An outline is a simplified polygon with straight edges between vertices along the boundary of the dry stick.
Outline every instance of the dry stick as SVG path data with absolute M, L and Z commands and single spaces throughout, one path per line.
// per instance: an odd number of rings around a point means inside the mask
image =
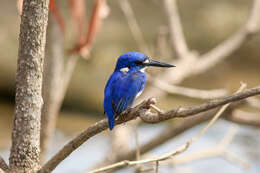
M 3 158 L 0 156 L 0 171 L 1 173 L 1 169 L 4 173 L 8 173 L 9 171 L 9 167 Z
M 223 158 L 227 160 L 228 161 L 233 162 L 235 164 L 241 165 L 243 167 L 247 169 L 251 168 L 250 167 L 250 164 L 247 162 L 241 159 L 233 154 L 228 152 L 225 152 L 221 154 Z
M 191 54 L 189 51 L 188 46 L 187 46 L 183 32 L 182 26 L 177 6 L 177 0 L 162 0 L 163 4 L 164 10 L 166 17 L 170 33 L 170 38 L 172 49 L 175 50 L 177 57 L 181 58 L 182 59 L 189 58 Z
M 159 173 L 159 161 L 156 161 L 156 166 L 155 173 Z
M 151 83 L 155 86 L 163 91 L 167 92 L 166 93 L 179 95 L 188 97 L 192 98 L 201 99 L 212 99 L 222 97 L 227 95 L 228 93 L 229 92 L 225 89 L 216 89 L 204 90 L 192 88 L 183 87 L 174 85 L 171 85 L 165 82 L 158 79 L 153 79 L 155 80 Z
M 252 37 L 252 35 L 257 33 L 258 28 L 257 23 L 260 17 L 260 0 L 254 0 L 251 12 L 247 21 L 245 25 L 241 27 L 239 31 L 226 40 L 222 42 L 214 48 L 208 52 L 204 54 L 199 56 L 199 58 L 194 57 L 194 55 L 190 53 L 190 57 L 186 59 L 181 59 L 177 61 L 173 61 L 172 64 L 176 64 L 177 68 L 167 70 L 162 74 L 157 77 L 159 79 L 163 81 L 167 81 L 168 84 L 176 84 L 181 82 L 188 77 L 200 74 L 211 68 L 215 65 L 222 61 L 241 46 L 246 40 Z M 154 97 L 160 97 L 168 94 L 152 86 L 148 86 L 142 95 L 142 98 L 149 98 L 151 92 Z M 173 17 L 172 10 L 167 10 L 166 13 L 167 13 L 166 17 L 169 18 Z M 172 30 L 169 30 L 170 34 L 174 34 Z M 175 43 L 171 42 L 171 44 L 179 44 Z M 169 23 L 168 21 L 169 28 L 171 28 Z M 171 18 L 167 21 L 172 20 Z M 169 0 L 164 0 L 167 1 Z
M 228 132 L 225 136 L 219 143 L 216 147 L 211 148 L 194 153 L 184 155 L 180 155 L 180 156 L 168 161 L 163 164 L 165 165 L 169 165 L 167 164 L 173 165 L 171 164 L 176 165 L 185 164 L 192 161 L 206 158 L 220 156 L 227 160 L 239 165 L 240 165 L 245 168 L 249 168 L 250 166 L 248 162 L 242 160 L 237 157 L 236 157 L 231 154 L 232 153 L 227 152 L 227 148 L 228 146 L 231 142 L 234 136 L 237 131 L 237 127 L 235 126 L 231 126 Z M 232 155 L 234 157 L 233 158 L 229 157 L 226 157 L 227 153 L 228 155 Z
M 252 107 L 259 109 L 260 109 L 260 100 L 256 98 L 251 98 L 247 99 L 248 104 Z
M 133 126 L 134 130 L 134 134 L 136 145 L 136 160 L 140 160 L 140 145 L 139 141 L 138 128 L 136 125 Z M 136 173 L 141 172 L 142 167 L 140 166 L 142 165 L 137 165 L 136 168 L 136 172 L 135 170 Z
M 260 117 L 259 113 L 253 113 L 240 110 L 236 110 L 234 111 L 233 111 L 231 115 L 225 117 L 227 120 L 240 124 L 254 126 L 259 127 L 260 125 Z
M 118 1 L 123 12 L 127 20 L 129 27 L 134 38 L 140 50 L 145 53 L 149 54 L 149 50 L 145 41 L 142 33 L 140 28 L 138 24 L 132 8 L 128 0 L 120 0 Z
M 159 161 L 163 161 L 171 158 L 176 155 L 181 153 L 187 150 L 190 145 L 197 140 L 200 136 L 204 134 L 208 128 L 212 126 L 220 116 L 227 108 L 230 104 L 231 103 L 229 103 L 225 105 L 221 107 L 221 108 L 218 112 L 208 124 L 196 135 L 189 140 L 187 142 L 176 149 L 161 156 L 149 159 L 145 159 L 136 161 L 129 161 L 127 160 L 117 163 L 101 168 L 88 172 L 91 173 L 97 173 L 107 171 L 120 167 L 133 166 L 139 164 L 144 164 L 152 162 L 156 162 L 156 165 Z M 242 85 L 238 91 L 235 93 L 238 93 L 245 89 L 246 85 L 244 84 L 242 84 Z
M 140 104 L 133 108 L 129 109 L 122 114 L 122 117 L 127 117 L 123 120 L 120 119 L 115 122 L 116 125 L 121 124 L 134 119 L 139 116 L 146 121 L 152 123 L 164 121 L 173 118 L 182 117 L 186 117 L 191 116 L 198 113 L 210 110 L 222 105 L 232 102 L 241 100 L 246 98 L 252 96 L 260 94 L 260 86 L 255 88 L 254 88 L 238 93 L 232 95 L 221 99 L 214 100 L 204 104 L 188 108 L 176 109 L 167 112 L 163 114 L 158 115 L 152 114 L 148 111 L 151 104 L 155 104 L 153 99 L 145 100 Z M 87 129 L 81 133 L 67 144 L 57 153 L 41 168 L 39 172 L 43 173 L 44 172 L 49 172 L 56 168 L 57 165 L 76 149 L 87 140 L 92 137 L 108 128 L 108 123 L 106 119 L 104 119 L 92 125 Z M 150 120 L 149 116 L 153 116 Z

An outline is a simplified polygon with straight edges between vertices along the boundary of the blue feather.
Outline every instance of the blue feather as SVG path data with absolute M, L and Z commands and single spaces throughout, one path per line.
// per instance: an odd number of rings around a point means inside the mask
M 121 113 L 128 108 L 132 106 L 138 94 L 143 91 L 145 85 L 146 79 L 146 74 L 141 70 L 148 66 L 167 67 L 175 67 L 172 65 L 150 59 L 145 55 L 139 52 L 129 52 L 122 55 L 118 58 L 116 66 L 114 71 L 107 83 L 105 88 L 104 99 L 104 111 L 108 118 L 109 124 L 109 129 L 112 130 L 114 126 L 115 118 Z
M 110 130 L 112 130 L 114 126 L 114 121 L 115 117 L 132 105 L 136 98 L 137 94 L 143 90 L 145 85 L 146 77 L 145 73 L 143 73 L 139 71 L 133 70 L 131 70 L 127 73 L 126 73 L 119 71 L 115 71 L 111 76 L 105 88 L 105 95 L 104 106 L 105 112 L 108 117 Z

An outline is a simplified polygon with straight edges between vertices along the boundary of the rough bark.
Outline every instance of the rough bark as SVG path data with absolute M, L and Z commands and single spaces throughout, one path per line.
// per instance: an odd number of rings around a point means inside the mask
M 43 86 L 43 97 L 44 103 L 42 111 L 41 120 L 41 143 L 40 141 L 41 153 L 40 159 L 42 163 L 45 159 L 47 152 L 49 144 L 50 145 L 55 129 L 56 123 L 56 119 L 62 102 L 61 93 L 60 91 L 62 87 L 62 74 L 64 66 L 64 60 L 63 37 L 57 22 L 52 14 L 50 13 L 49 18 L 47 33 L 46 54 L 44 63 Z
M 240 92 L 224 98 L 210 101 L 206 103 L 200 105 L 187 108 L 180 108 L 174 109 L 164 113 L 156 114 L 149 112 L 149 110 L 152 104 L 155 104 L 154 99 L 149 99 L 144 101 L 140 104 L 133 108 L 128 109 L 121 114 L 120 117 L 126 117 L 122 119 L 118 118 L 115 122 L 115 126 L 129 121 L 139 117 L 145 122 L 154 123 L 162 122 L 171 118 L 183 118 L 196 115 L 196 114 L 210 110 L 216 108 L 225 104 L 237 101 L 256 95 L 260 94 L 260 86 L 255 88 L 245 90 L 247 91 Z M 94 136 L 99 133 L 100 133 L 108 128 L 108 122 L 106 118 L 92 125 L 82 132 L 76 137 L 69 142 L 58 152 L 42 167 L 39 173 L 48 173 L 55 169 L 60 162 L 62 161 L 81 145 L 90 138 Z
M 43 65 L 47 23 L 48 19 L 48 8 L 49 0 L 24 0 L 23 5 L 23 10 L 21 18 L 19 42 L 18 63 L 18 67 L 16 75 L 16 85 L 15 108 L 12 136 L 12 143 L 11 152 L 9 160 L 11 172 L 26 173 L 36 172 L 39 168 L 40 140 L 40 130 L 41 110 L 43 102 L 42 99 L 42 79 Z

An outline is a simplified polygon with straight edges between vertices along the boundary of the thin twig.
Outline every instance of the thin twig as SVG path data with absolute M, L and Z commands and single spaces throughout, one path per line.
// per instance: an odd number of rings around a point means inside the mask
M 171 45 L 173 49 L 175 51 L 178 58 L 183 58 L 181 59 L 189 58 L 191 54 L 189 51 L 183 32 L 182 25 L 181 23 L 177 5 L 177 0 L 163 0 L 162 2 L 168 25 L 169 29 Z
M 249 105 L 255 108 L 260 109 L 260 100 L 256 98 L 248 98 L 247 101 Z
M 159 173 L 159 161 L 156 161 L 156 166 L 155 173 Z
M 176 155 L 181 153 L 187 150 L 190 145 L 197 140 L 200 136 L 204 134 L 208 128 L 212 126 L 220 116 L 230 104 L 229 102 L 228 104 L 224 105 L 207 125 L 196 135 L 187 141 L 187 142 L 176 149 L 161 156 L 149 159 L 146 159 L 134 161 L 128 161 L 128 160 L 117 163 L 101 168 L 88 172 L 91 173 L 97 173 L 107 171 L 120 167 L 132 166 L 140 164 L 144 164 L 152 162 L 156 162 L 157 165 L 159 161 L 163 161 L 171 158 Z M 247 85 L 243 84 L 242 85 L 238 91 L 235 93 L 238 93 L 245 89 Z
M 251 13 L 249 16 L 247 21 L 244 26 L 242 26 L 240 30 L 231 36 L 226 40 L 217 45 L 217 46 L 208 52 L 199 56 L 195 56 L 191 53 L 189 58 L 181 59 L 177 61 L 176 60 L 171 63 L 177 66 L 177 68 L 171 69 L 166 70 L 163 74 L 158 75 L 157 78 L 170 84 L 177 84 L 181 82 L 188 77 L 200 74 L 210 69 L 214 66 L 222 61 L 226 58 L 236 50 L 246 41 L 251 38 L 258 31 L 259 27 L 257 23 L 260 17 L 259 12 L 260 14 L 260 0 L 255 0 L 252 6 Z M 160 97 L 168 94 L 152 86 L 148 86 L 142 96 L 142 98 L 147 99 L 152 92 L 154 97 Z M 171 16 L 172 11 L 169 11 Z M 168 31 L 171 32 L 173 31 Z
M 240 124 L 254 126 L 259 127 L 260 125 L 260 117 L 259 113 L 245 112 L 247 111 L 238 110 L 233 111 L 230 115 L 225 117 L 227 120 Z
M 118 1 L 123 12 L 127 20 L 129 27 L 134 38 L 138 46 L 141 51 L 147 54 L 149 54 L 149 50 L 147 45 L 144 39 L 143 35 L 139 26 L 137 22 L 137 20 L 135 16 L 132 8 L 130 2 L 129 4 L 128 0 L 120 0 Z
M 154 104 L 154 100 L 150 99 L 143 102 L 135 107 L 128 110 L 122 113 L 122 117 L 125 117 L 124 121 L 120 119 L 115 122 L 116 125 L 121 124 L 134 119 L 139 116 L 140 117 L 148 122 L 152 122 L 152 123 L 164 121 L 172 118 L 181 117 L 186 117 L 191 116 L 198 113 L 209 110 L 228 103 L 244 99 L 248 97 L 260 94 L 260 86 L 255 88 L 249 89 L 245 91 L 238 93 L 232 95 L 221 99 L 211 101 L 207 103 L 201 105 L 188 108 L 176 109 L 167 112 L 163 114 L 158 115 L 154 114 L 152 115 L 149 111 L 150 104 Z M 80 134 L 75 138 L 73 139 L 67 144 L 57 153 L 40 169 L 39 173 L 44 173 L 49 172 L 56 168 L 57 165 L 76 149 L 87 140 L 97 134 L 107 129 L 108 127 L 108 123 L 106 119 L 105 119 L 98 122 L 91 126 Z M 149 119 L 150 114 L 153 116 Z
M 175 85 L 171 85 L 165 82 L 158 79 L 155 79 L 152 83 L 153 85 L 162 90 L 170 94 L 182 95 L 183 96 L 199 99 L 212 99 L 222 97 L 227 95 L 228 93 L 229 92 L 225 89 L 218 89 L 204 90 L 192 88 L 183 87 Z
M 218 143 L 216 147 L 211 148 L 207 149 L 194 153 L 190 153 L 181 155 L 165 162 L 164 161 L 164 165 L 172 164 L 175 165 L 185 164 L 192 161 L 206 158 L 219 156 L 220 155 L 225 151 L 232 140 L 234 136 L 237 131 L 237 129 L 235 126 L 231 126 L 229 130 L 223 139 Z
M 219 156 L 224 158 L 225 159 L 241 166 L 245 168 L 249 168 L 251 166 L 247 162 L 240 159 L 229 152 L 227 150 L 228 145 L 230 144 L 233 138 L 237 131 L 237 127 L 235 126 L 231 126 L 229 130 L 225 136 L 218 144 L 216 147 L 211 148 L 200 151 L 196 153 L 193 153 L 184 155 L 180 155 L 180 156 L 168 161 L 164 163 L 166 165 L 171 164 L 176 165 L 185 164 L 192 161 L 202 159 L 211 157 L 215 157 Z M 228 156 L 233 156 L 231 157 L 226 157 Z
M 137 125 L 135 125 L 133 126 L 134 130 L 134 134 L 136 145 L 136 160 L 140 160 L 140 146 L 138 133 L 138 129 Z M 137 165 L 136 167 L 136 171 L 134 172 L 140 172 L 141 168 L 142 168 L 141 165 Z
M 250 164 L 247 162 L 241 159 L 233 154 L 229 152 L 225 152 L 221 154 L 223 158 L 229 161 L 234 163 L 235 164 L 240 165 L 245 168 L 248 169 L 250 168 Z

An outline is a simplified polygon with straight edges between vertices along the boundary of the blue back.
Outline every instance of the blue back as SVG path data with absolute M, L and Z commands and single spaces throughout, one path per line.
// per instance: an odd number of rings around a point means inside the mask
M 138 65 L 135 63 L 139 61 L 143 61 L 147 58 L 144 54 L 137 52 L 131 52 L 124 54 L 119 57 L 117 63 L 115 70 L 107 83 L 105 88 L 104 109 L 109 121 L 109 127 L 111 131 L 114 126 L 114 120 L 116 115 L 118 115 L 129 107 L 132 106 L 139 92 L 143 91 L 146 81 L 146 77 L 145 73 L 140 71 L 145 66 Z M 130 70 L 126 72 L 119 71 L 124 68 L 128 68 Z

